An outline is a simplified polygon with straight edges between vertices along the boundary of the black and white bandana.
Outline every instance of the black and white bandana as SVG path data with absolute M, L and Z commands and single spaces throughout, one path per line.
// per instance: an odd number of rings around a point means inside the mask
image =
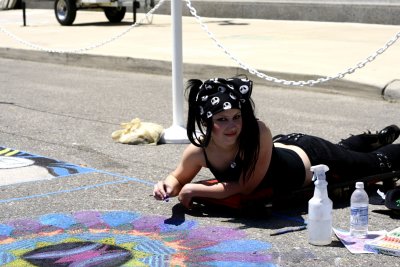
M 216 78 L 205 81 L 201 86 L 199 92 L 197 95 L 196 102 L 199 107 L 200 116 L 204 119 L 210 118 L 217 113 L 225 110 L 232 109 L 241 109 L 242 104 L 249 100 L 252 90 L 252 81 L 247 79 L 239 78 L 233 78 L 227 79 L 219 78 Z

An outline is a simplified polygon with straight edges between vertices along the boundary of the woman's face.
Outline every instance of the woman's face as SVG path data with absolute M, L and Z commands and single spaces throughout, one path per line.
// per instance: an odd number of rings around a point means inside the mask
M 213 140 L 219 144 L 224 145 L 231 145 L 235 144 L 241 132 L 242 128 L 242 120 L 241 111 L 238 109 L 230 109 L 218 113 L 213 116 L 213 123 L 212 136 Z

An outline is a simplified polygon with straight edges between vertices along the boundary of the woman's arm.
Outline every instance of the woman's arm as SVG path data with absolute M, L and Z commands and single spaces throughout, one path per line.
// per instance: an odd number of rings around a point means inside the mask
M 202 197 L 209 198 L 222 199 L 241 192 L 242 189 L 240 184 L 237 182 L 221 182 L 211 185 L 207 185 L 199 183 L 190 183 L 185 185 L 180 192 L 178 199 L 186 208 L 190 208 L 192 203 L 192 199 L 195 197 Z
M 153 196 L 158 200 L 163 200 L 169 197 L 173 197 L 178 195 L 182 188 L 185 184 L 190 183 L 200 170 L 204 163 L 203 164 L 204 159 L 203 158 L 202 149 L 193 145 L 189 145 L 184 151 L 180 162 L 175 170 L 163 180 L 154 185 Z

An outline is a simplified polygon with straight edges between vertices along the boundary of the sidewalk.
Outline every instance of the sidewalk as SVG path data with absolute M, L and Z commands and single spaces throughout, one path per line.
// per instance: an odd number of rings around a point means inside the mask
M 399 26 L 368 24 L 242 19 L 203 18 L 204 22 L 217 40 L 234 56 L 248 66 L 273 77 L 289 80 L 314 80 L 322 76 L 333 76 L 355 66 L 380 48 L 400 31 Z M 114 38 L 115 40 L 96 48 L 85 51 L 81 54 L 64 54 L 43 52 L 21 43 L 0 31 L 0 57 L 46 61 L 58 63 L 115 69 L 171 75 L 172 48 L 171 17 L 167 15 L 154 15 L 153 22 L 133 28 L 123 36 L 116 37 L 129 29 L 133 19 L 131 13 L 127 13 L 122 24 L 110 24 L 102 12 L 83 11 L 79 10 L 73 26 L 63 27 L 59 25 L 52 10 L 28 9 L 26 13 L 27 26 L 23 27 L 21 10 L 0 11 L 0 26 L 20 39 L 46 49 L 73 50 L 94 46 Z M 183 21 L 183 58 L 185 78 L 207 76 L 216 74 L 230 76 L 240 73 L 246 73 L 258 82 L 266 82 L 244 71 L 212 41 L 193 16 L 184 16 Z M 400 56 L 400 44 L 395 42 L 389 49 L 363 68 L 338 80 L 317 85 L 335 91 L 344 90 L 348 93 L 363 94 L 371 96 L 379 96 L 387 85 L 392 96 L 400 98 L 400 68 L 397 67 Z M 138 14 L 137 21 L 143 19 L 143 14 Z

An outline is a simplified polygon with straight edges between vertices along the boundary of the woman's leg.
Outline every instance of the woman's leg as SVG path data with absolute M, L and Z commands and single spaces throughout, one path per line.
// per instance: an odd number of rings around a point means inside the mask
M 309 158 L 312 165 L 323 164 L 327 165 L 331 170 L 327 173 L 332 181 L 356 180 L 355 179 L 376 174 L 384 173 L 396 170 L 400 170 L 400 144 L 392 144 L 381 148 L 373 152 L 366 153 L 349 150 L 337 144 L 334 144 L 321 138 L 302 134 L 291 134 L 280 138 L 277 142 L 290 145 L 295 145 L 300 147 L 305 151 Z
M 341 141 L 338 144 L 346 149 L 361 152 L 371 152 L 389 144 L 393 143 L 400 135 L 400 128 L 395 125 L 391 125 L 386 127 L 380 131 L 374 134 L 370 132 L 357 135 L 353 135 L 348 138 Z
M 379 160 L 379 164 L 381 168 L 386 169 L 389 171 L 395 171 L 400 170 L 400 144 L 392 144 L 383 147 L 371 153 L 378 155 L 377 156 Z

